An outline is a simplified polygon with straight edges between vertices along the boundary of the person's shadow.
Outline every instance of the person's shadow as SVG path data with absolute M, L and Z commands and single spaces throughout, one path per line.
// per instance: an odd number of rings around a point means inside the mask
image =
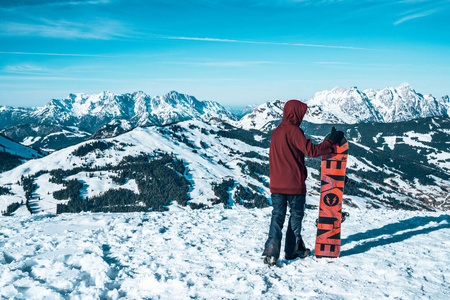
M 450 215 L 442 215 L 437 217 L 427 216 L 419 216 L 397 222 L 397 223 L 388 224 L 378 229 L 373 229 L 363 232 L 351 235 L 341 241 L 341 245 L 344 245 L 353 242 L 359 243 L 350 249 L 341 251 L 341 257 L 364 253 L 372 248 L 398 242 L 400 242 L 421 234 L 425 234 L 442 229 L 450 228 Z M 418 227 L 428 226 L 424 228 L 420 228 Z M 436 225 L 432 224 L 430 223 L 436 223 Z

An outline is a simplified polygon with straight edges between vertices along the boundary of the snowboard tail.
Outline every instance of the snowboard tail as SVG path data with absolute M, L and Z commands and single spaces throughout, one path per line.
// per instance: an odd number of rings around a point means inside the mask
M 341 242 L 340 233 L 341 233 L 342 203 L 345 180 L 346 167 L 348 152 L 348 143 L 344 136 L 339 145 L 335 145 L 334 153 L 327 154 L 322 156 L 321 171 L 321 192 L 319 214 L 317 225 L 317 233 L 315 249 L 315 255 L 318 257 L 338 257 L 340 253 L 340 246 Z M 327 136 L 325 140 L 329 137 Z

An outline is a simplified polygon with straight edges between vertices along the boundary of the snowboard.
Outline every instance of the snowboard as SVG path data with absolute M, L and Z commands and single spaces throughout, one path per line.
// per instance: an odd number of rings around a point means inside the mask
M 339 143 L 334 145 L 334 153 L 327 154 L 322 156 L 321 169 L 321 191 L 319 211 L 319 217 L 317 223 L 317 234 L 315 248 L 315 257 L 338 257 L 340 253 L 340 245 L 341 241 L 340 237 L 341 229 L 342 207 L 343 194 L 346 175 L 346 167 L 348 152 L 348 143 L 345 137 Z M 325 140 L 329 139 L 330 134 L 323 139 Z

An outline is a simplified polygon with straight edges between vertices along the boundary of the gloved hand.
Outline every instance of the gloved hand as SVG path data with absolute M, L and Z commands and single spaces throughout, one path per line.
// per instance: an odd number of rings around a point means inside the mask
M 344 133 L 341 131 L 337 131 L 335 127 L 333 127 L 329 138 L 330 139 L 332 140 L 334 144 L 336 144 L 340 143 L 340 142 L 344 136 Z

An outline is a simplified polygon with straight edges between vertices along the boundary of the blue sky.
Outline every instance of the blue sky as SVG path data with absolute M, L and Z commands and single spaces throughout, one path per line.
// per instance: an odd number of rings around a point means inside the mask
M 173 90 L 192 95 L 201 100 L 213 100 L 227 106 L 242 106 L 262 103 L 268 100 L 309 99 L 316 92 L 337 86 L 379 89 L 408 82 L 419 92 L 440 97 L 450 92 L 450 1 L 408 0 L 333 0 L 316 1 L 302 0 L 247 0 L 241 1 L 201 0 L 167 1 L 107 0 L 2 0 L 0 6 L 0 105 L 23 106 L 44 106 L 51 98 L 64 98 L 71 92 L 98 93 L 107 90 L 117 94 L 141 90 L 152 96 L 161 95 Z

